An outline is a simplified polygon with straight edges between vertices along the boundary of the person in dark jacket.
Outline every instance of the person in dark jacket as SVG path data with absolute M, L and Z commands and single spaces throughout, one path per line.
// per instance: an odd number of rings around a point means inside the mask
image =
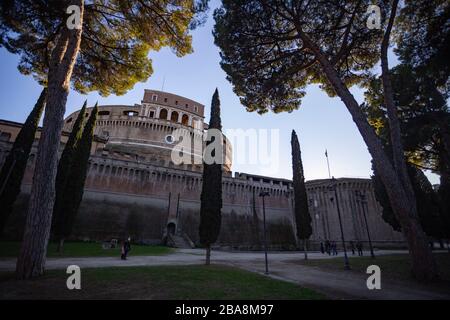
M 320 245 L 320 250 L 323 255 L 325 252 L 325 250 L 323 242 L 321 242 Z
M 128 253 L 131 249 L 131 239 L 129 236 L 128 239 L 124 241 L 122 246 L 121 259 L 126 261 Z
M 354 241 L 350 241 L 350 245 L 352 253 L 352 255 L 355 255 L 355 245 Z
M 337 245 L 336 241 L 333 241 L 332 244 L 332 249 L 333 255 L 336 255 L 337 257 L 338 253 L 337 249 Z
M 330 254 L 331 256 L 331 244 L 329 240 L 326 240 L 325 243 L 325 250 L 329 256 Z
M 363 256 L 363 246 L 361 241 L 358 241 L 357 244 L 358 256 Z

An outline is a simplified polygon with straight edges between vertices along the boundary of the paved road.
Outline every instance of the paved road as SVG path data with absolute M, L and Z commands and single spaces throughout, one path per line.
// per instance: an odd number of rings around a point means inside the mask
M 298 265 L 292 262 L 294 260 L 303 259 L 303 252 L 270 252 L 269 256 L 270 266 L 270 277 L 291 282 L 314 289 L 325 294 L 330 298 L 341 299 L 450 299 L 450 289 L 448 293 L 436 292 L 412 282 L 388 281 L 381 281 L 382 290 L 368 290 L 366 284 L 367 275 L 346 271 L 325 271 L 315 267 Z M 118 257 L 62 258 L 49 258 L 46 265 L 46 269 L 65 269 L 69 265 L 75 264 L 83 268 L 123 266 L 147 266 L 170 265 L 198 265 L 204 263 L 204 250 L 198 249 L 178 249 L 175 253 L 161 256 L 132 256 L 126 261 L 122 261 Z M 254 272 L 264 273 L 264 254 L 256 252 L 235 252 L 213 251 L 211 259 L 213 263 L 230 265 L 238 267 Z M 15 259 L 2 259 L 0 263 L 0 271 L 11 271 L 15 269 Z M 325 259 L 334 258 L 319 253 L 309 253 L 309 259 Z M 375 254 L 380 255 L 406 253 L 406 251 L 388 251 L 380 250 Z

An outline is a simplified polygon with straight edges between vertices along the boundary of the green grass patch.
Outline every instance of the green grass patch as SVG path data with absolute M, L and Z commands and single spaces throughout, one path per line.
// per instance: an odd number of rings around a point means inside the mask
M 62 253 L 57 253 L 57 243 L 50 242 L 48 247 L 47 254 L 48 257 L 107 257 L 120 256 L 121 251 L 120 247 L 112 249 L 103 249 L 101 243 L 87 242 L 66 242 Z M 132 249 L 130 255 L 135 256 L 158 255 L 162 255 L 172 253 L 173 249 L 164 246 L 148 245 L 132 245 Z M 20 242 L 1 241 L 0 244 L 0 257 L 6 258 L 7 257 L 17 257 L 20 249 Z
M 409 255 L 405 254 L 396 254 L 394 255 L 388 255 L 376 256 L 374 260 L 370 257 L 349 257 L 349 261 L 352 271 L 362 273 L 366 273 L 367 267 L 370 265 L 377 265 L 381 268 L 383 276 L 391 279 L 410 280 L 411 278 L 411 261 Z M 296 260 L 295 263 L 331 270 L 343 270 L 344 266 L 344 261 L 343 257 L 337 257 L 339 258 L 315 260 Z M 441 279 L 445 281 L 450 281 L 450 253 L 435 253 L 434 256 L 439 268 Z
M 45 276 L 37 279 L 25 281 L 18 281 L 13 279 L 13 274 L 0 274 L 0 299 L 167 299 L 171 300 L 188 299 L 324 299 L 324 296 L 312 290 L 290 283 L 269 278 L 265 276 L 235 268 L 223 266 L 154 266 L 150 267 L 120 267 L 81 269 L 81 290 L 67 290 L 66 285 L 67 275 L 64 270 L 56 270 L 48 271 Z

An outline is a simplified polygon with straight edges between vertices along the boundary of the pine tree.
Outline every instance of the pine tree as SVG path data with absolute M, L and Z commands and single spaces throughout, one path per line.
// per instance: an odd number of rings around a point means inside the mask
M 293 179 L 294 197 L 294 209 L 296 221 L 297 238 L 303 241 L 305 260 L 307 259 L 307 241 L 312 234 L 311 217 L 309 213 L 308 200 L 306 190 L 304 174 L 301 156 L 301 152 L 299 142 L 295 131 L 292 130 L 291 140 L 292 156 Z
M 62 228 L 64 212 L 62 210 L 63 204 L 66 199 L 64 192 L 66 188 L 73 163 L 73 159 L 83 132 L 83 128 L 86 110 L 87 102 L 86 100 L 78 115 L 73 127 L 58 164 L 58 168 L 55 186 L 56 194 L 55 203 L 53 211 L 53 215 L 52 232 L 55 240 L 60 241 L 62 234 Z M 58 252 L 61 251 L 62 243 L 61 241 L 57 248 Z
M 6 158 L 0 173 L 0 211 L 0 235 L 2 235 L 9 216 L 12 211 L 14 203 L 20 193 L 22 180 L 25 172 L 29 155 L 33 144 L 40 119 L 45 106 L 47 90 L 45 87 L 41 93 L 33 109 L 27 118 L 14 142 L 14 143 L 10 152 Z
M 87 174 L 87 170 L 94 133 L 95 124 L 97 118 L 98 108 L 96 104 L 92 111 L 90 116 L 83 130 L 81 138 L 75 149 L 67 178 L 67 182 L 63 191 L 62 196 L 60 211 L 58 222 L 58 239 L 62 250 L 64 239 L 71 235 L 73 226 L 83 195 L 85 182 Z
M 112 93 L 120 95 L 133 87 L 137 82 L 146 80 L 153 72 L 151 61 L 148 56 L 150 51 L 157 51 L 164 47 L 171 47 L 179 57 L 192 52 L 192 37 L 189 32 L 204 21 L 203 14 L 207 8 L 207 0 L 191 1 L 153 1 L 119 0 L 97 1 L 73 0 L 9 0 L 0 2 L 0 45 L 12 53 L 20 56 L 19 69 L 23 74 L 31 75 L 41 83 L 45 83 L 48 89 L 46 107 L 35 165 L 24 235 L 16 266 L 16 276 L 20 279 L 26 279 L 42 275 L 44 271 L 55 196 L 55 184 L 58 162 L 59 145 L 67 99 L 71 87 L 82 93 L 94 91 L 106 96 Z M 78 27 L 72 28 L 71 22 L 73 17 L 77 17 L 80 23 Z M 74 5 L 80 10 L 73 14 L 66 10 Z
M 428 244 L 428 240 L 419 223 L 416 197 L 406 167 L 398 116 L 393 98 L 392 85 L 390 81 L 388 51 L 392 34 L 398 31 L 396 22 L 404 2 L 396 0 L 379 3 L 384 16 L 379 29 L 367 28 L 367 7 L 373 1 L 300 1 L 222 0 L 222 6 L 215 10 L 214 17 L 216 22 L 213 33 L 216 45 L 220 48 L 221 65 L 246 111 L 255 111 L 261 114 L 270 111 L 276 112 L 291 111 L 298 109 L 310 84 L 320 84 L 321 89 L 331 96 L 338 96 L 350 114 L 370 153 L 387 193 L 393 210 L 400 224 L 409 248 L 413 276 L 422 280 L 438 278 L 438 269 Z M 380 139 L 368 122 L 360 104 L 350 90 L 352 86 L 364 83 L 373 76 L 373 68 L 380 61 L 385 106 L 387 110 L 392 151 L 392 157 L 388 156 Z M 412 14 L 420 24 L 419 34 L 432 20 L 433 13 L 418 17 L 413 9 Z M 436 23 L 432 29 L 435 35 L 444 30 L 445 23 Z M 444 11 L 445 7 L 438 6 L 435 11 Z M 449 42 L 442 38 L 444 46 Z M 428 46 L 420 46 L 426 50 Z
M 200 221 L 199 231 L 200 241 L 206 248 L 206 265 L 210 265 L 210 258 L 211 246 L 217 239 L 220 233 L 221 221 L 222 197 L 222 163 L 218 163 L 208 164 L 204 162 L 203 165 L 203 174 L 201 198 Z M 211 106 L 211 115 L 207 137 L 206 148 L 212 143 L 218 143 L 211 139 L 210 130 L 212 129 L 221 130 L 220 103 L 218 90 L 216 89 L 213 96 Z M 222 141 L 219 141 L 220 146 L 223 146 Z

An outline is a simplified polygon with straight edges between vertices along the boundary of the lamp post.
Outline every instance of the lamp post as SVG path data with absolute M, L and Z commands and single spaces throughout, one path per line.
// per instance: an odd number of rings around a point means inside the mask
M 371 258 L 375 258 L 375 257 L 371 240 L 370 235 L 367 219 L 366 215 L 365 206 L 367 203 L 366 195 L 358 191 L 356 191 L 356 194 L 359 198 L 361 205 L 364 219 L 367 233 L 369 244 L 371 254 Z
M 340 227 L 341 237 L 344 253 L 344 269 L 346 270 L 350 270 L 350 267 L 346 249 L 343 229 L 339 204 L 338 196 L 337 191 L 336 184 L 336 180 L 333 176 L 331 180 L 332 182 L 331 186 L 330 184 L 330 189 L 334 191 L 334 195 L 336 200 L 336 204 L 338 215 L 339 223 Z
M 265 198 L 266 196 L 270 196 L 270 193 L 266 191 L 261 191 L 263 192 L 260 192 L 259 196 L 262 197 L 263 205 L 263 236 L 264 240 L 265 260 L 265 274 L 269 274 L 268 267 L 267 245 L 266 232 L 266 223 L 265 204 Z

